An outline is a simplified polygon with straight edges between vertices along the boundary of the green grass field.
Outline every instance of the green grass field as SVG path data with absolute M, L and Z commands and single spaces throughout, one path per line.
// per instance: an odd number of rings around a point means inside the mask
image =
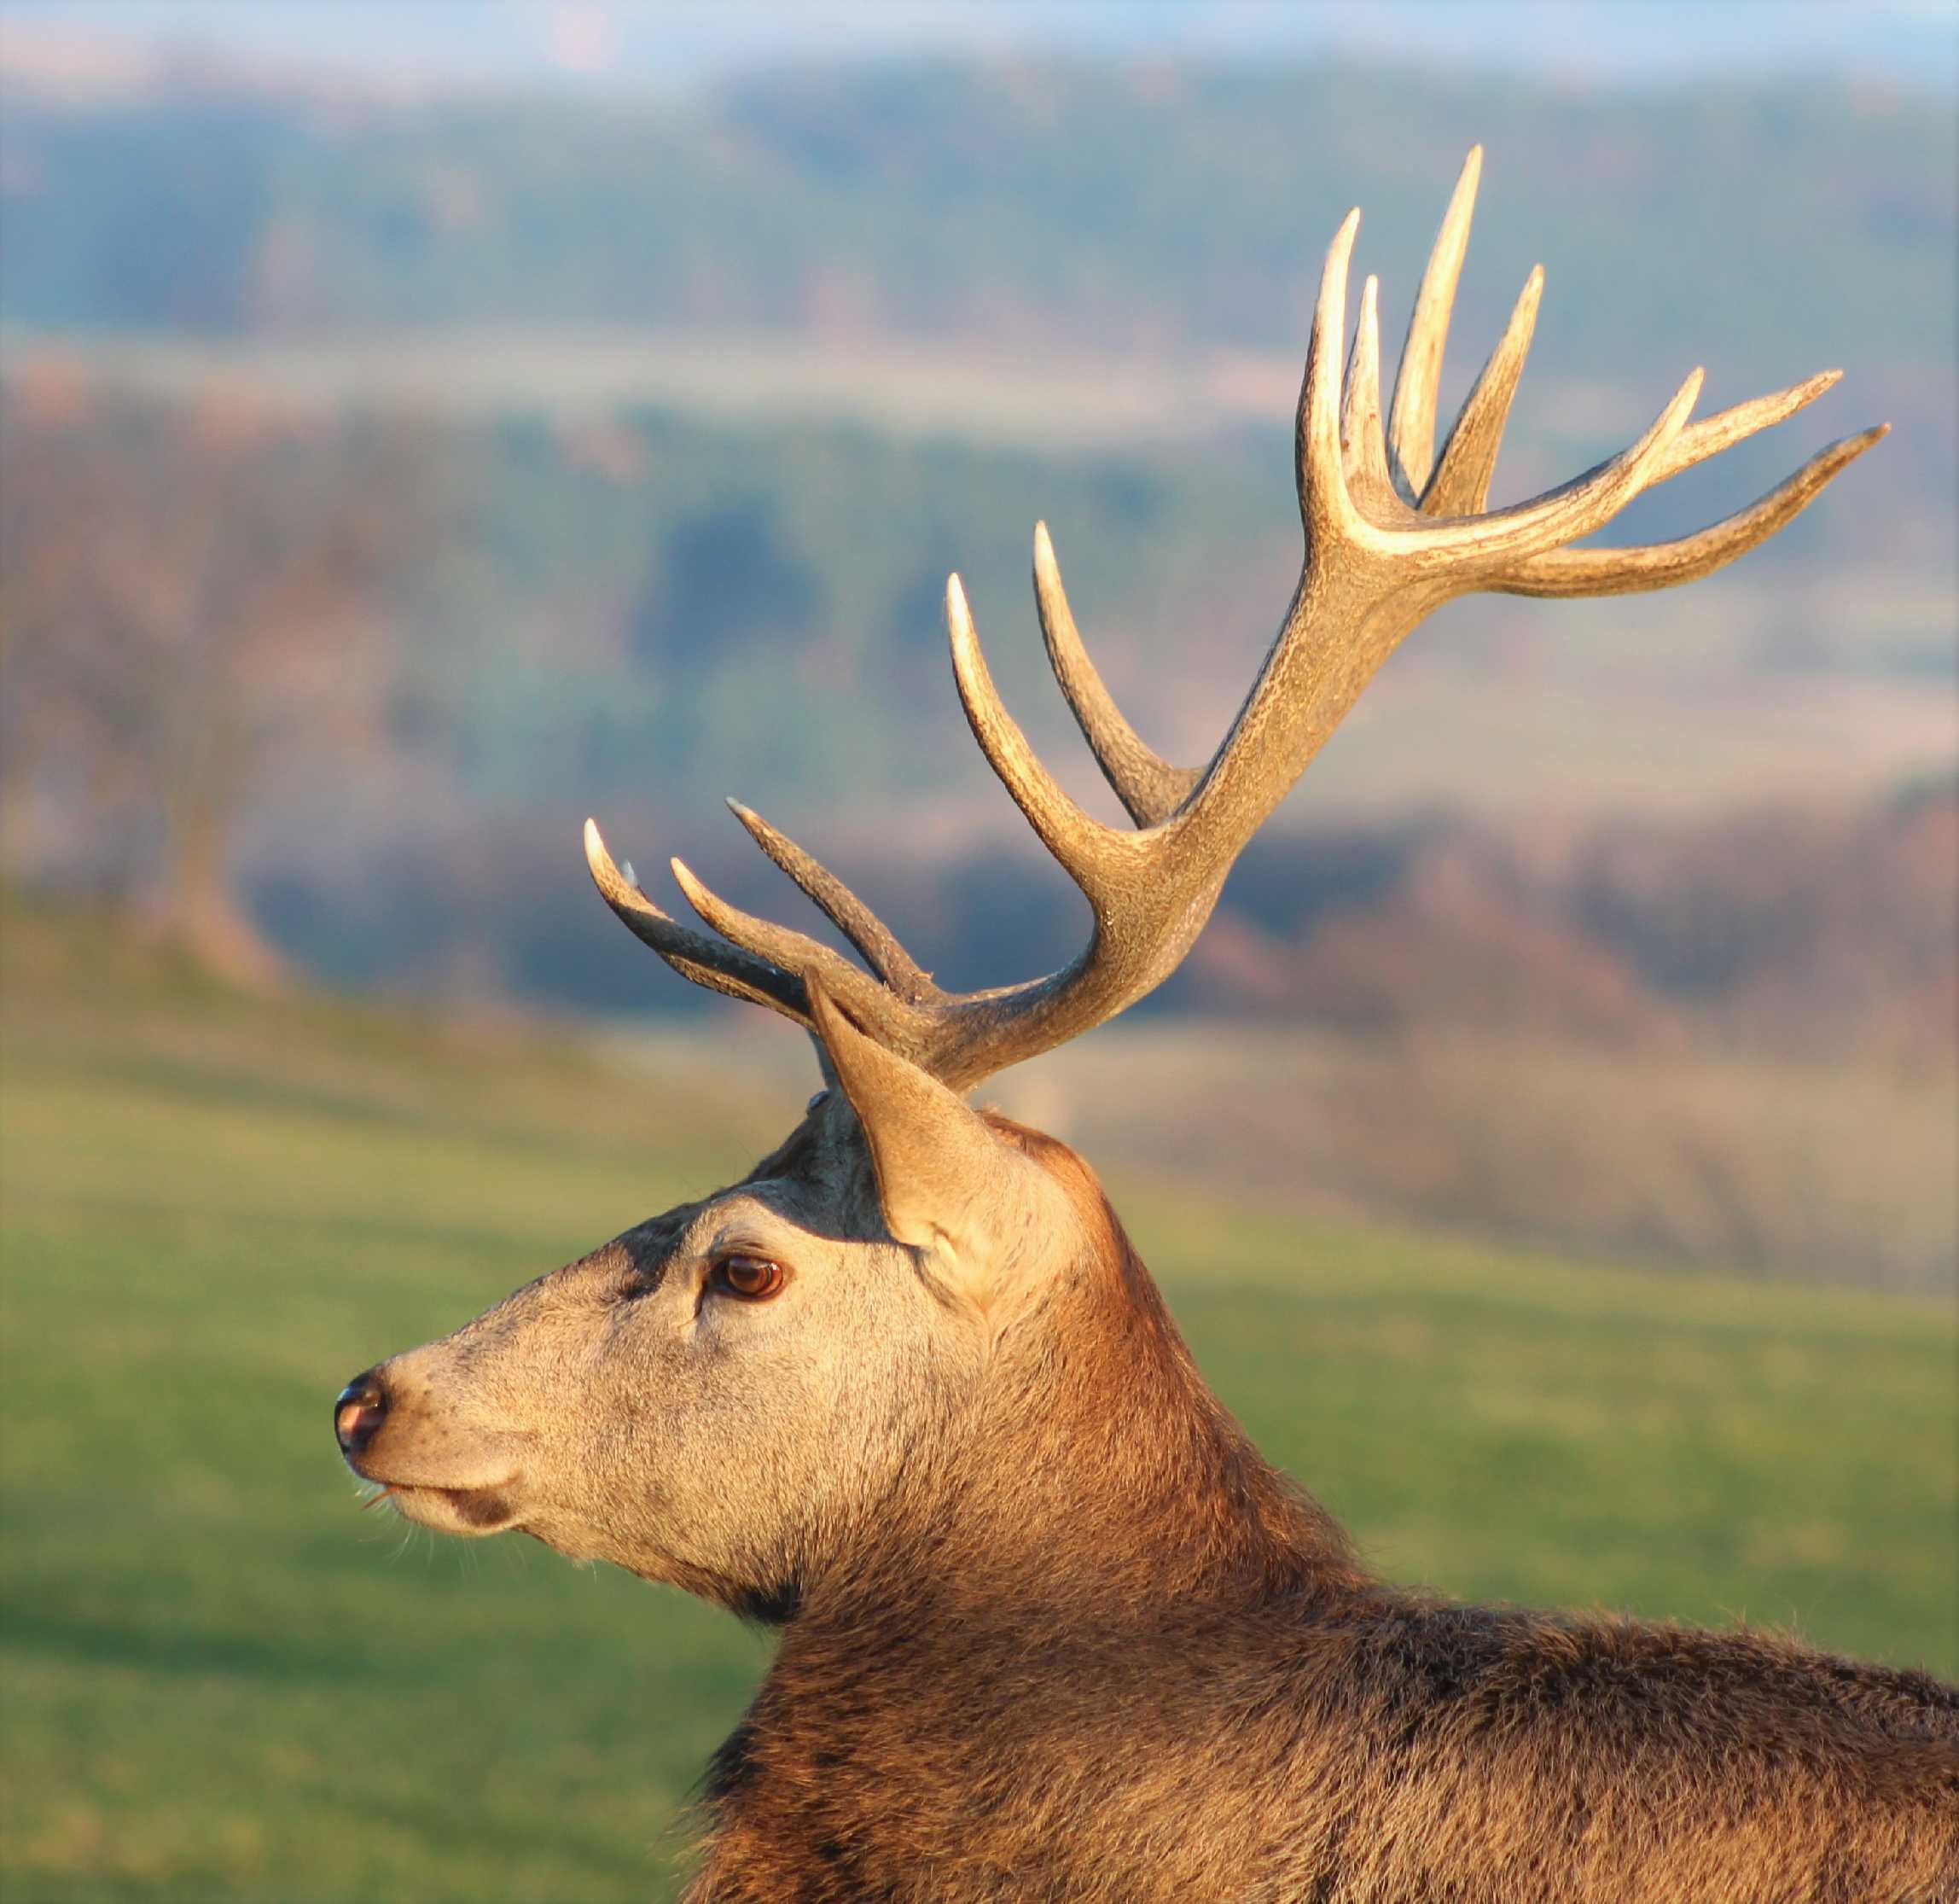
M 778 1117 L 683 1057 L 660 1087 L 534 1032 L 442 1030 L 363 1007 L 232 999 L 86 922 L 6 916 L 0 1161 L 5 1279 L 0 1452 L 4 1462 L 2 1894 L 8 1899 L 545 1900 L 661 1896 L 676 1888 L 684 1793 L 764 1667 L 766 1642 L 674 1593 L 566 1563 L 520 1540 L 443 1545 L 358 1506 L 328 1429 L 334 1391 L 369 1360 L 451 1326 L 508 1289 L 748 1159 Z M 1816 1641 L 1892 1661 L 1959 1670 L 1954 1541 L 1959 1438 L 1953 1319 L 1943 1306 L 1533 1261 L 1426 1238 L 1220 1215 L 1199 1193 L 1120 1184 L 1118 1197 L 1216 1385 L 1267 1448 L 1346 1517 L 1383 1570 L 1458 1593 L 1795 1627 Z

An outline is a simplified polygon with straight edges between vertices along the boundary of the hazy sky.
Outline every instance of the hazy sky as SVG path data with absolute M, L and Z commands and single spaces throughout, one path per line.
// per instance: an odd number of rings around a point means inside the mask
M 917 52 L 1189 54 L 1248 57 L 1336 52 L 1364 58 L 1493 67 L 1581 84 L 1809 73 L 1838 78 L 1861 73 L 1950 91 L 1959 73 L 1959 0 L 832 0 L 830 4 L 760 4 L 750 0 L 0 0 L 0 28 L 158 40 L 282 63 L 334 67 L 438 84 L 688 85 L 762 62 Z

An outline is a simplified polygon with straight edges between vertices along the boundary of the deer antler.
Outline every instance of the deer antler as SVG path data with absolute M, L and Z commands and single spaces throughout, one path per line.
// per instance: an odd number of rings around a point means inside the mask
M 946 590 L 952 664 L 967 719 L 986 758 L 1045 846 L 1088 899 L 1094 923 L 1086 947 L 1057 973 L 996 990 L 953 995 L 936 987 L 866 905 L 808 854 L 743 806 L 735 816 L 862 955 L 869 973 L 802 934 L 747 915 L 712 894 L 677 859 L 672 870 L 688 900 L 718 938 L 674 921 L 614 865 L 594 824 L 586 823 L 586 853 L 597 887 L 619 917 L 683 977 L 811 1023 L 805 973 L 876 1039 L 959 1090 L 1110 1018 L 1158 986 L 1181 962 L 1210 916 L 1230 866 L 1401 639 L 1445 601 L 1476 591 L 1542 596 L 1601 595 L 1675 585 L 1715 570 L 1777 531 L 1886 430 L 1883 425 L 1834 443 L 1749 508 L 1681 540 L 1641 548 L 1572 549 L 1644 491 L 1801 408 L 1838 381 L 1836 371 L 1689 424 L 1703 374 L 1694 371 L 1636 444 L 1534 500 L 1493 511 L 1484 507 L 1503 431 L 1526 354 L 1543 281 L 1537 269 L 1437 457 L 1433 429 L 1443 351 L 1480 169 L 1480 148 L 1470 152 L 1430 257 L 1411 319 L 1386 426 L 1381 408 L 1376 280 L 1366 280 L 1352 355 L 1341 376 L 1348 266 L 1360 214 L 1350 213 L 1330 247 L 1321 281 L 1295 433 L 1297 480 L 1305 547 L 1302 573 L 1284 622 L 1231 729 L 1203 770 L 1172 766 L 1148 747 L 1119 712 L 1081 643 L 1043 524 L 1034 532 L 1033 587 L 1050 663 L 1091 751 L 1136 828 L 1109 827 L 1082 812 L 1042 765 L 995 691 L 957 576 Z

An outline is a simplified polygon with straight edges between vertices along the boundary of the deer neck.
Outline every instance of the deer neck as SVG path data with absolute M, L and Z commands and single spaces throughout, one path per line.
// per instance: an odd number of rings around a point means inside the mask
M 844 1843 L 870 1864 L 910 1871 L 918 1843 L 938 1843 L 968 1857 L 991 1833 L 1003 1868 L 1020 1859 L 1012 1808 L 991 1822 L 978 1817 L 968 1798 L 974 1766 L 1014 1768 L 1032 1790 L 1062 1785 L 1113 1735 L 1154 1739 L 1160 1755 L 1177 1688 L 1321 1612 L 1332 1613 L 1368 1584 L 1337 1524 L 1269 1466 L 1200 1381 L 1147 1274 L 1124 1243 L 1119 1261 L 1097 1261 L 1061 1280 L 1041 1331 L 1005 1341 L 950 1454 L 920 1463 L 910 1490 L 889 1504 L 882 1539 L 813 1580 L 754 1705 L 717 1755 L 702 1789 L 714 1830 L 702 1895 L 738 1874 L 799 1870 Z M 1055 1693 L 1094 1688 L 1087 1728 L 1054 1721 Z M 880 1895 L 914 1895 L 896 1878 Z
M 950 1621 L 968 1633 L 997 1622 L 1022 1633 L 1031 1617 L 1149 1625 L 1173 1609 L 1180 1620 L 1206 1606 L 1236 1615 L 1266 1600 L 1357 1583 L 1363 1578 L 1344 1533 L 1328 1513 L 1270 1465 L 1203 1382 L 1151 1278 L 1097 1190 L 1096 1248 L 1054 1277 L 1043 1309 L 1003 1338 L 943 1447 L 916 1462 L 857 1550 L 810 1585 L 799 1627 L 857 1631 L 867 1615 L 886 1625 L 910 1608 L 933 1627 Z

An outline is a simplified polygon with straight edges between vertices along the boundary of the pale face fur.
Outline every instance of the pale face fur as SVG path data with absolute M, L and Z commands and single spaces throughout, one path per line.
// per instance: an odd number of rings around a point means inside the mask
M 921 1248 L 892 1239 L 860 1125 L 840 1091 L 820 1098 L 793 1135 L 741 1184 L 641 1224 L 588 1255 L 527 1285 L 452 1335 L 393 1358 L 373 1371 L 389 1398 L 381 1429 L 349 1460 L 411 1520 L 463 1535 L 520 1528 L 572 1558 L 603 1559 L 753 1614 L 786 1611 L 813 1574 L 875 1535 L 880 1507 L 910 1464 L 944 1453 L 1021 1290 L 1038 1289 L 1041 1256 L 1072 1229 L 1072 1208 L 1043 1173 L 961 1106 L 957 1141 L 933 1140 L 940 1156 L 955 1150 L 964 1196 Z M 775 1261 L 786 1275 L 780 1294 L 751 1301 L 727 1289 L 716 1269 L 730 1252 Z

